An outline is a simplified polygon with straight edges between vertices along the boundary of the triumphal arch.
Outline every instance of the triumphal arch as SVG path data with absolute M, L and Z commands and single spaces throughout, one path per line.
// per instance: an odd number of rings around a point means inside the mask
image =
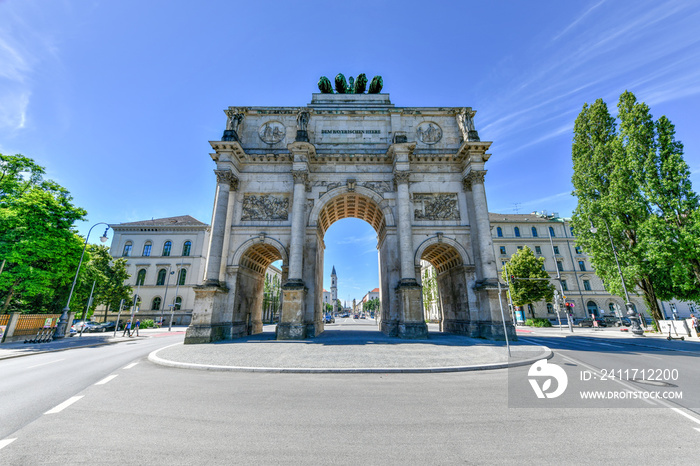
M 381 78 L 373 80 L 369 90 L 336 85 L 336 93 L 324 77 L 308 105 L 301 107 L 228 107 L 227 126 L 220 141 L 211 141 L 217 184 L 204 283 L 197 287 L 192 322 L 186 333 L 185 343 L 204 343 L 262 332 L 263 275 L 270 264 L 281 259 L 283 275 L 282 304 L 277 339 L 304 339 L 324 332 L 322 295 L 325 232 L 335 221 L 352 216 L 366 221 L 376 230 L 379 255 L 380 328 L 383 333 L 404 338 L 425 338 L 428 332 L 424 319 L 420 278 L 420 260 L 428 261 L 437 269 L 443 331 L 500 340 L 504 334 L 497 283 L 498 272 L 492 243 L 484 183 L 490 142 L 480 141 L 473 122 L 475 111 L 468 107 L 395 107 L 388 94 L 380 93 Z M 512 338 L 515 331 L 509 319 L 505 327 Z

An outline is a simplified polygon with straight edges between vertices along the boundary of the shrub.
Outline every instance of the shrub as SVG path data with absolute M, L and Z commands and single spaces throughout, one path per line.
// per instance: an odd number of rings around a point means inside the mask
M 549 320 L 541 318 L 528 318 L 525 323 L 526 326 L 537 327 L 550 327 L 552 326 Z
M 150 319 L 142 321 L 140 326 L 142 329 L 151 328 L 152 328 L 156 326 L 154 321 Z

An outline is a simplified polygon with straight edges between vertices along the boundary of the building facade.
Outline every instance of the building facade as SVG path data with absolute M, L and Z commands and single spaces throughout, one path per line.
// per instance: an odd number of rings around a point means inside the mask
M 545 258 L 545 269 L 550 275 L 557 290 L 561 289 L 556 279 L 558 270 L 561 283 L 567 302 L 574 304 L 573 311 L 574 317 L 579 318 L 608 315 L 616 315 L 615 310 L 616 305 L 625 313 L 625 300 L 606 291 L 602 280 L 595 273 L 587 254 L 577 245 L 569 219 L 561 218 L 556 213 L 534 212 L 530 214 L 507 214 L 489 213 L 494 251 L 501 269 L 516 251 L 526 246 L 530 248 L 536 256 Z M 534 316 L 540 318 L 556 318 L 554 303 L 537 302 L 522 310 L 521 316 L 525 319 Z M 638 312 L 646 310 L 643 297 L 631 293 L 630 299 Z
M 127 282 L 139 297 L 138 318 L 169 322 L 170 314 L 173 310 L 173 323 L 179 325 L 190 325 L 194 303 L 193 286 L 201 283 L 204 275 L 205 258 L 203 254 L 209 241 L 208 226 L 189 215 L 109 225 L 114 231 L 110 252 L 113 257 L 123 257 L 127 259 L 127 270 L 131 277 Z

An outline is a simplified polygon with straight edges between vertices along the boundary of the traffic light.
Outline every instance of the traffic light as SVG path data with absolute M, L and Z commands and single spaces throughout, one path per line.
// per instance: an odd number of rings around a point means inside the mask
M 511 282 L 514 282 L 515 281 L 515 277 L 516 276 L 512 275 L 510 277 Z

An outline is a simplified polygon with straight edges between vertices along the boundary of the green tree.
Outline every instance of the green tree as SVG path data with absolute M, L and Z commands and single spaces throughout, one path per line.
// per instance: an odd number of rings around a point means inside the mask
M 697 299 L 700 292 L 700 266 L 697 246 L 700 242 L 698 208 L 698 198 L 691 188 L 688 168 L 682 158 L 682 145 L 675 140 L 675 128 L 665 116 L 654 122 L 648 107 L 638 102 L 631 92 L 621 94 L 618 109 L 619 128 L 601 98 L 591 105 L 586 104 L 576 120 L 572 150 L 574 195 L 579 199 L 572 220 L 578 244 L 586 249 L 596 270 L 610 292 L 624 297 L 621 277 L 617 269 L 612 243 L 617 252 L 622 273 L 629 292 L 636 287 L 641 291 L 655 321 L 663 318 L 657 298 L 669 299 L 674 297 L 687 300 Z M 596 226 L 597 234 L 591 233 L 591 226 Z
M 109 248 L 103 245 L 96 245 L 88 244 L 75 291 L 71 303 L 71 310 L 83 313 L 88 301 L 93 282 L 95 283 L 95 290 L 93 296 L 93 302 L 87 317 L 89 317 L 97 306 L 105 305 L 105 319 L 109 310 L 118 311 L 120 302 L 123 298 L 125 309 L 131 301 L 133 293 L 132 287 L 124 283 L 130 276 L 127 271 L 125 258 L 113 258 L 109 253 Z
M 363 303 L 363 311 L 376 312 L 379 308 L 380 303 L 378 298 L 373 298 Z
M 8 156 L 0 154 L 0 256 L 6 263 L 0 278 L 0 313 L 16 310 L 23 312 L 59 312 L 62 307 L 59 302 L 66 297 L 82 247 L 82 243 L 73 231 L 74 222 L 83 219 L 86 212 L 72 204 L 72 198 L 67 190 L 54 182 L 42 179 L 43 169 L 22 155 Z
M 502 272 L 502 276 L 509 285 L 510 289 L 511 300 L 515 306 L 522 306 L 542 300 L 553 301 L 554 286 L 548 281 L 550 278 L 548 273 L 544 269 L 545 258 L 535 256 L 532 251 L 526 246 L 512 255 L 509 262 L 503 266 Z M 531 316 L 534 318 L 534 311 Z

